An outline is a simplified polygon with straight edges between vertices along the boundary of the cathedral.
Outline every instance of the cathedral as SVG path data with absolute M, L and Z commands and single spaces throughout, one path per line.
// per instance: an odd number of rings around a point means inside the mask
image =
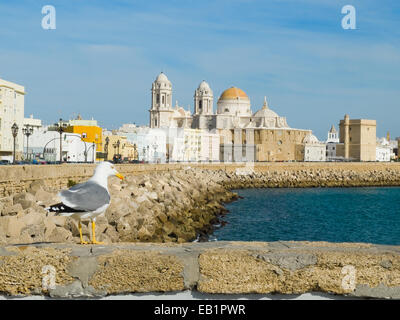
M 194 94 L 194 112 L 192 115 L 190 109 L 186 110 L 178 105 L 172 106 L 172 84 L 162 71 L 152 85 L 152 102 L 150 110 L 150 128 L 157 128 L 167 127 L 172 128 L 183 128 L 206 129 L 210 130 L 215 129 L 221 130 L 243 128 L 289 128 L 285 117 L 281 117 L 269 108 L 266 98 L 261 109 L 252 114 L 250 99 L 244 91 L 236 87 L 232 87 L 224 91 L 218 99 L 216 113 L 214 113 L 213 106 L 214 97 L 213 92 L 208 83 L 204 81 L 200 83 Z
M 240 154 L 246 154 L 251 148 L 254 161 L 303 161 L 305 155 L 304 148 L 307 141 L 306 137 L 311 134 L 311 130 L 295 129 L 288 126 L 286 119 L 270 109 L 266 97 L 261 108 L 257 112 L 252 112 L 250 99 L 244 91 L 236 87 L 227 88 L 218 98 L 216 112 L 213 107 L 214 95 L 212 90 L 207 82 L 202 81 L 194 93 L 194 109 L 192 114 L 190 108 L 186 109 L 176 104 L 172 106 L 172 84 L 162 71 L 153 83 L 151 91 L 150 128 L 168 128 L 201 129 L 216 131 L 220 135 L 221 145 L 221 161 L 245 161 Z

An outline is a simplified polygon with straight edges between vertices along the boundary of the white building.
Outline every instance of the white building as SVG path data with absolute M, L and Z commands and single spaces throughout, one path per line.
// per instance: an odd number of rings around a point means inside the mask
M 387 140 L 386 138 L 378 138 L 376 144 L 376 161 L 381 162 L 390 162 L 392 153 L 393 152 L 392 148 L 390 144 Z
M 204 130 L 185 128 L 159 128 L 137 127 L 134 132 L 124 133 L 130 143 L 137 145 L 139 160 L 150 162 L 182 162 L 219 161 L 220 138 L 219 134 Z
M 134 132 L 123 133 L 126 137 L 128 142 L 132 144 L 137 146 L 138 158 L 141 161 L 149 162 L 154 163 L 165 163 L 167 160 L 167 134 L 165 130 L 161 129 L 152 129 L 148 127 L 137 127 Z
M 0 159 L 12 161 L 14 146 L 14 140 L 11 129 L 11 128 L 15 122 L 18 127 L 18 133 L 16 137 L 16 158 L 20 158 L 23 151 L 23 137 L 22 130 L 24 122 L 24 100 L 25 90 L 23 86 L 7 81 L 0 79 Z
M 36 130 L 41 128 L 42 126 L 42 121 L 39 119 L 34 118 L 33 115 L 31 115 L 27 118 L 24 118 L 24 119 L 23 123 L 24 127 L 29 126 L 33 128 L 33 130 Z
M 180 128 L 169 130 L 169 144 L 171 152 L 171 156 L 170 161 L 199 162 L 219 161 L 220 138 L 219 134 L 211 132 L 207 130 Z
M 310 133 L 303 139 L 304 147 L 304 161 L 326 161 L 326 144 L 319 141 L 318 140 L 315 135 L 314 135 Z
M 326 161 L 333 161 L 337 158 L 336 154 L 337 146 L 339 143 L 339 135 L 334 125 L 333 124 L 328 134 L 328 138 L 326 142 Z
M 200 161 L 209 162 L 213 162 L 220 161 L 220 136 L 218 133 L 207 131 L 209 130 L 201 130 L 201 138 L 200 157 Z
M 136 126 L 136 124 L 128 123 L 130 124 L 123 124 L 118 130 L 118 132 L 128 133 L 132 133 L 136 131 L 135 130 L 139 127 Z
M 30 138 L 32 134 L 41 128 L 42 128 L 42 120 L 33 118 L 33 115 L 30 115 L 30 117 L 24 119 L 23 125 L 23 129 L 31 130 L 29 134 L 24 134 L 23 137 L 23 159 L 31 159 L 32 153 L 29 147 Z
M 40 159 L 52 162 L 60 160 L 60 134 L 55 131 L 49 131 L 47 127 L 43 127 L 36 130 L 29 138 L 29 159 Z M 63 161 L 72 162 L 93 162 L 95 159 L 96 149 L 93 144 L 82 141 L 81 135 L 73 133 L 62 133 L 62 155 Z

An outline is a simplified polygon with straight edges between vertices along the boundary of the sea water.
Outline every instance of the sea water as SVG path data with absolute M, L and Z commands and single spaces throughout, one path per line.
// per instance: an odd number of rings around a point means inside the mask
M 283 240 L 312 241 L 349 242 L 366 242 L 370 243 L 400 245 L 400 187 L 364 187 L 360 188 L 274 188 L 233 190 L 244 198 L 226 205 L 226 207 L 230 212 L 221 219 L 227 223 L 216 229 L 210 239 L 218 240 L 247 241 L 272 241 Z

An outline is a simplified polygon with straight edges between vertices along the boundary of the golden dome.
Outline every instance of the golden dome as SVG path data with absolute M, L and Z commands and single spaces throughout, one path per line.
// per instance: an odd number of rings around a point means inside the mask
M 240 99 L 249 99 L 247 95 L 244 91 L 239 88 L 235 87 L 231 87 L 223 92 L 218 100 Z

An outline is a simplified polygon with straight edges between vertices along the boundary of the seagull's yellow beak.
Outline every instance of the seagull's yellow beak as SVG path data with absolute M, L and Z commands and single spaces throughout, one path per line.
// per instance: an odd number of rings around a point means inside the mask
M 124 179 L 124 176 L 119 173 L 116 173 L 116 176 L 122 180 Z

